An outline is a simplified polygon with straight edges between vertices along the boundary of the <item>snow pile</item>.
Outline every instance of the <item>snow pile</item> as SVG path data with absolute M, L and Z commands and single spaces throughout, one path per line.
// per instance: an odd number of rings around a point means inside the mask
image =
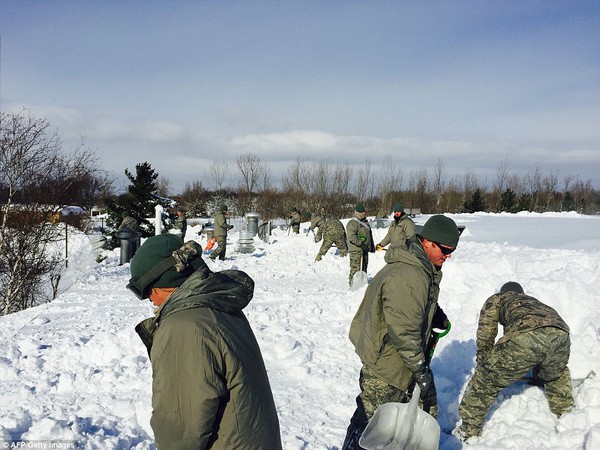
M 54 302 L 0 319 L 0 440 L 75 441 L 81 449 L 154 449 L 150 420 L 151 410 L 151 370 L 145 349 L 132 328 L 153 311 L 149 303 L 139 301 L 124 288 L 129 278 L 129 265 L 119 266 L 118 249 L 98 265 L 86 235 L 71 234 L 67 290 Z M 304 223 L 299 236 L 275 228 L 268 244 L 255 239 L 256 250 L 251 254 L 234 253 L 236 234 L 231 234 L 228 258 L 224 262 L 206 260 L 213 271 L 234 268 L 248 272 L 256 281 L 256 293 L 246 312 L 262 348 L 280 418 L 285 450 L 340 449 L 355 404 L 360 364 L 347 337 L 349 325 L 365 291 L 348 291 L 348 259 L 336 256 L 333 249 L 318 263 L 313 262 L 319 247 L 306 232 L 309 225 Z M 453 324 L 451 333 L 440 341 L 432 364 L 440 401 L 441 450 L 461 449 L 461 443 L 447 433 L 455 426 L 459 399 L 474 366 L 475 334 L 479 310 L 484 300 L 508 280 L 520 281 L 527 292 L 557 309 L 572 329 L 571 371 L 574 378 L 585 378 L 591 370 L 600 373 L 600 217 L 552 213 L 548 214 L 478 214 L 450 216 L 466 227 L 457 250 L 445 265 L 440 302 Z M 464 447 L 482 449 L 583 449 L 600 448 L 600 377 L 587 379 L 575 389 L 576 410 L 557 420 L 550 412 L 542 390 L 520 382 L 502 392 L 479 441 Z M 371 278 L 384 264 L 384 251 L 371 254 L 368 272 Z M 385 236 L 386 229 L 373 229 L 376 242 Z M 196 227 L 189 228 L 187 238 L 199 239 Z M 418 216 L 417 223 L 424 223 L 428 216 Z

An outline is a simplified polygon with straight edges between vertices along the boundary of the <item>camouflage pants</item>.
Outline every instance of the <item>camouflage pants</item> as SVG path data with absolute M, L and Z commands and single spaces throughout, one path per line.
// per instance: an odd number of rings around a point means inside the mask
M 219 236 L 215 238 L 216 240 L 217 246 L 216 251 L 215 249 L 210 257 L 213 261 L 214 260 L 218 257 L 221 261 L 225 259 L 227 238 L 224 236 Z
M 355 273 L 361 270 L 366 272 L 368 264 L 368 252 L 351 251 L 349 254 L 350 266 L 349 281 L 350 285 L 355 274 Z M 361 263 L 361 257 L 362 259 L 362 266 Z
M 294 234 L 299 234 L 300 230 L 300 224 L 292 224 L 291 227 Z
M 544 383 L 544 389 L 552 412 L 558 416 L 569 410 L 574 404 L 570 372 L 567 366 L 570 353 L 570 338 L 568 332 L 552 327 L 544 327 L 520 334 L 507 341 L 495 345 L 486 359 L 477 367 L 473 376 L 469 382 L 459 408 L 462 423 L 459 432 L 462 438 L 467 438 L 481 433 L 485 417 L 500 391 L 518 380 L 532 370 L 535 377 Z
M 370 371 L 368 367 L 363 366 L 360 374 L 359 383 L 361 391 L 356 400 L 357 408 L 351 420 L 342 449 L 343 450 L 356 450 L 363 449 L 358 444 L 359 438 L 378 408 L 385 403 L 393 402 L 406 403 L 410 400 L 411 394 L 390 385 L 380 379 Z M 438 404 L 431 406 L 429 413 L 435 418 L 437 418 Z
M 338 236 L 340 235 L 333 236 L 327 235 L 323 235 L 323 242 L 317 255 L 315 259 L 316 261 L 320 261 L 330 248 L 334 245 L 339 249 L 340 256 L 345 257 L 347 254 L 346 240 L 344 235 Z

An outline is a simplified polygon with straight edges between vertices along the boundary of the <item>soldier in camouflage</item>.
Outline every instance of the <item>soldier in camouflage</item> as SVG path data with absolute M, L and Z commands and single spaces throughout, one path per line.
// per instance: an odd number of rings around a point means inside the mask
M 349 284 L 352 285 L 354 275 L 361 270 L 366 272 L 368 265 L 368 253 L 375 251 L 374 243 L 371 229 L 366 218 L 366 213 L 364 205 L 358 203 L 355 207 L 355 214 L 348 222 L 346 226 L 346 232 L 348 245 L 350 269 L 349 276 Z
M 559 417 L 574 406 L 570 372 L 567 366 L 570 354 L 570 344 L 569 327 L 554 309 L 534 298 L 525 294 L 521 285 L 515 282 L 508 282 L 502 286 L 499 293 L 493 295 L 486 300 L 481 311 L 477 333 L 477 341 L 476 370 L 467 387 L 459 408 L 462 423 L 456 431 L 456 435 L 463 440 L 481 433 L 485 417 L 500 391 L 504 388 L 519 380 L 531 370 L 537 385 L 543 385 L 552 412 Z M 498 330 L 498 323 L 504 327 L 504 336 L 494 343 Z
M 317 215 L 311 219 L 311 224 L 309 229 L 313 232 L 316 227 L 317 231 L 314 239 L 316 244 L 323 239 L 323 242 L 317 255 L 314 261 L 320 261 L 330 248 L 334 245 L 339 249 L 340 256 L 345 257 L 347 254 L 346 233 L 343 224 L 338 220 L 327 220 L 322 217 Z
M 177 217 L 174 223 L 174 228 L 179 230 L 179 235 L 185 242 L 185 237 L 187 229 L 187 218 L 183 207 L 178 207 L 176 211 Z
M 448 319 L 438 303 L 440 284 L 442 277 L 441 267 L 458 245 L 459 237 L 458 229 L 453 219 L 440 215 L 434 215 L 426 222 L 419 236 L 409 242 L 408 248 L 392 245 L 385 255 L 386 264 L 373 278 L 367 288 L 362 301 L 350 326 L 349 337 L 362 364 L 359 380 L 360 393 L 356 399 L 357 407 L 348 427 L 342 450 L 360 450 L 359 438 L 377 409 L 383 404 L 389 402 L 407 402 L 412 394 L 415 383 L 419 385 L 424 410 L 435 416 L 437 408 L 437 396 L 433 373 L 429 366 L 431 355 L 429 351 L 433 346 L 432 329 L 448 329 Z
M 298 211 L 296 207 L 291 208 L 290 217 L 290 225 L 294 234 L 299 234 L 299 232 L 301 221 L 301 214 L 299 210 Z
M 215 214 L 214 221 L 214 234 L 217 244 L 217 248 L 210 257 L 213 261 L 217 259 L 221 260 L 225 260 L 226 251 L 227 237 L 228 231 L 232 229 L 233 225 L 228 225 L 226 214 L 227 216 L 228 209 L 227 205 L 223 204 L 219 206 L 219 211 Z

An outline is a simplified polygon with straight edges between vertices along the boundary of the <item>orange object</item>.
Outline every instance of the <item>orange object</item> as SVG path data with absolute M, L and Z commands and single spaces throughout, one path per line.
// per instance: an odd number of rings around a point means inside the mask
M 216 237 L 214 237 L 208 241 L 206 246 L 205 249 L 206 250 L 211 250 L 214 246 L 216 242 Z

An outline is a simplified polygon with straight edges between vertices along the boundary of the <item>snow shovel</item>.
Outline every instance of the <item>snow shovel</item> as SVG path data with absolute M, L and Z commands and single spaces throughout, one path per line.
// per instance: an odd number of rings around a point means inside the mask
M 372 417 L 359 440 L 359 445 L 367 450 L 437 450 L 439 445 L 440 427 L 436 419 L 418 407 L 421 389 L 416 384 L 409 404 L 392 402 L 381 405 Z
M 368 283 L 368 277 L 367 273 L 363 270 L 362 264 L 363 262 L 363 258 L 361 254 L 361 270 L 357 272 L 353 275 L 352 281 L 349 289 L 354 291 L 360 289 L 360 288 Z

